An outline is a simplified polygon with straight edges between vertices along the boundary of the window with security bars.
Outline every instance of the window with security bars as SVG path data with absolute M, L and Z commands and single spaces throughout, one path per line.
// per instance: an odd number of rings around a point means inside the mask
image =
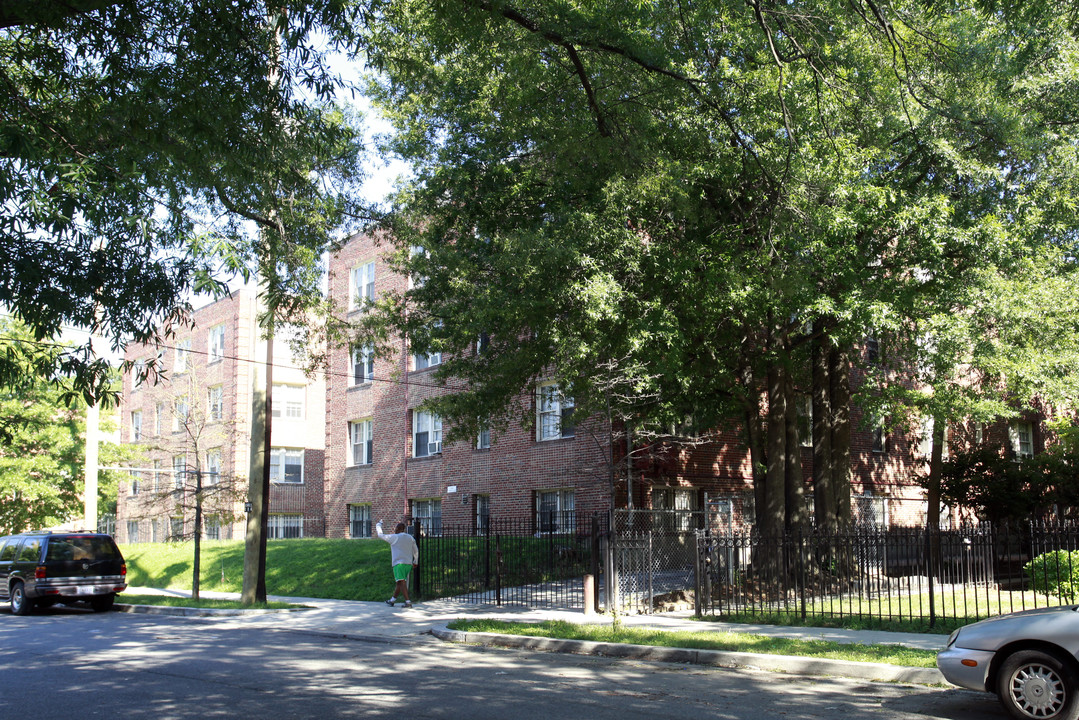
M 693 529 L 693 512 L 699 510 L 698 493 L 696 489 L 690 488 L 653 487 L 651 492 L 653 509 L 659 511 L 666 511 L 660 517 L 660 523 L 663 530 L 683 532 Z
M 349 423 L 349 438 L 350 444 L 349 465 L 354 466 L 371 464 L 373 460 L 373 420 L 366 420 L 354 421 Z
M 290 539 L 303 537 L 303 516 L 298 514 L 271 514 L 268 516 L 267 535 L 268 539 Z
M 422 533 L 429 536 L 441 536 L 442 504 L 440 499 L 411 500 L 412 518 L 420 523 Z
M 571 533 L 575 531 L 576 524 L 575 513 L 575 495 L 573 490 L 562 489 L 558 490 L 541 490 L 535 492 L 535 505 L 537 529 L 543 533 Z
M 371 504 L 357 504 L 349 506 L 349 536 L 352 538 L 368 538 L 372 537 Z
M 490 527 L 490 499 L 489 495 L 478 494 L 474 496 L 475 511 L 474 516 L 474 523 L 476 534 L 483 535 L 488 534 Z

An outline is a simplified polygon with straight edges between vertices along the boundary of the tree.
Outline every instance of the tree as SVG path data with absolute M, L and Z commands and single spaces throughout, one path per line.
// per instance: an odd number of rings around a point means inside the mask
M 0 2 L 0 199 L 6 210 L 0 222 L 0 301 L 27 324 L 35 340 L 55 339 L 66 324 L 88 329 L 110 338 L 113 345 L 156 340 L 181 321 L 192 292 L 219 292 L 232 273 L 252 273 L 258 256 L 273 256 L 274 278 L 267 295 L 268 311 L 292 314 L 296 304 L 317 296 L 319 259 L 344 221 L 355 219 L 359 207 L 352 194 L 361 150 L 351 117 L 330 104 L 339 85 L 319 44 L 332 48 L 351 37 L 356 6 L 337 2 L 265 4 L 261 2 L 94 0 L 90 2 Z M 70 389 L 89 400 L 114 399 L 105 362 L 87 345 L 58 355 L 51 366 L 31 369 L 72 378 Z M 11 355 L 0 359 L 0 384 L 12 385 L 28 368 Z
M 896 383 L 895 364 L 874 367 L 855 351 L 868 334 L 908 329 L 947 311 L 976 279 L 1018 264 L 1050 244 L 1072 245 L 1069 164 L 1057 162 L 1075 154 L 1071 103 L 1054 88 L 1076 86 L 1070 26 L 1045 6 L 1018 14 L 917 3 L 751 2 L 741 6 L 712 2 L 518 5 L 480 0 L 429 5 L 389 0 L 372 5 L 379 22 L 368 27 L 373 63 L 386 77 L 374 90 L 400 129 L 391 148 L 416 164 L 417 180 L 399 196 L 392 230 L 399 268 L 418 280 L 407 293 L 386 297 L 358 328 L 366 341 L 403 333 L 417 351 L 440 350 L 446 359 L 437 374 L 458 391 L 431 402 L 459 436 L 472 435 L 479 417 L 530 423 L 516 397 L 547 377 L 571 389 L 580 414 L 603 410 L 605 398 L 596 369 L 617 358 L 640 389 L 621 408 L 639 427 L 675 425 L 691 416 L 698 428 L 718 427 L 730 417 L 744 417 L 753 461 L 760 526 L 773 533 L 798 523 L 799 464 L 792 459 L 790 386 L 813 388 L 819 514 L 828 524 L 849 521 L 851 379 L 855 365 L 870 375 L 857 399 L 873 409 L 889 409 L 878 388 Z M 491 340 L 482 355 L 470 349 L 484 332 Z
M 64 400 L 71 387 L 60 379 L 50 383 L 35 374 L 23 376 L 16 386 L 0 386 L 0 474 L 0 534 L 41 529 L 63 523 L 81 516 L 82 474 L 85 452 L 84 405 L 78 401 L 68 404 Z M 70 349 L 58 344 L 36 342 L 26 328 L 14 321 L 0 320 L 0 355 L 17 358 L 28 365 L 48 366 Z M 102 503 L 114 502 L 108 495 L 108 489 L 115 486 L 116 475 L 107 473 L 99 488 Z
M 200 590 L 201 543 L 207 527 L 207 519 L 211 518 L 216 526 L 229 525 L 241 519 L 236 512 L 237 505 L 245 496 L 247 474 L 231 462 L 237 433 L 236 422 L 224 416 L 222 406 L 207 395 L 207 384 L 201 380 L 197 372 L 191 371 L 181 378 L 157 385 L 152 391 L 158 405 L 168 416 L 157 420 L 163 424 L 161 433 L 146 436 L 138 447 L 140 457 L 133 461 L 144 469 L 151 462 L 156 463 L 153 470 L 142 470 L 136 473 L 137 492 L 131 494 L 128 515 L 131 519 L 168 523 L 168 538 L 175 541 L 193 540 L 193 564 L 192 597 L 198 599 Z

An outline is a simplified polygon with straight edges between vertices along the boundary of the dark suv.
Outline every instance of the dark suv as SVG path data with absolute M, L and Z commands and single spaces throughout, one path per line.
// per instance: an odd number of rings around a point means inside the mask
M 48 606 L 58 603 L 88 602 L 95 611 L 102 612 L 111 609 L 116 594 L 126 589 L 126 563 L 110 535 L 83 532 L 69 533 L 35 532 L 0 537 L 0 592 L 6 595 L 13 614 L 28 615 L 37 605 Z

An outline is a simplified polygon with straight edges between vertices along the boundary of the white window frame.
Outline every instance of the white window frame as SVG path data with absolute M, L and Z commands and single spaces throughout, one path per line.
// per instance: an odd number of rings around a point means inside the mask
M 216 486 L 220 481 L 221 471 L 222 453 L 220 449 L 212 449 L 206 452 L 206 471 L 204 474 L 204 486 Z
M 175 349 L 174 362 L 173 368 L 175 374 L 180 374 L 187 372 L 190 364 L 189 360 L 191 345 L 191 340 L 187 339 L 176 343 Z
M 208 332 L 207 344 L 208 362 L 212 363 L 220 361 L 224 359 L 225 345 L 225 324 L 219 324 L 210 328 Z
M 306 387 L 302 385 L 284 384 L 273 384 L 274 401 L 272 405 L 272 417 L 287 420 L 303 420 L 305 416 L 305 405 Z
M 353 347 L 350 356 L 350 364 L 349 385 L 355 387 L 373 382 L 374 372 L 374 365 L 375 355 L 373 347 L 368 345 L 359 347 Z
M 135 443 L 142 439 L 142 410 L 131 411 L 131 429 L 132 439 Z
M 139 535 L 139 524 L 137 520 L 129 520 L 127 523 L 127 543 L 136 544 L 140 542 Z
M 158 402 L 155 407 L 155 433 L 158 437 L 162 434 L 164 425 L 164 418 L 167 412 L 165 402 Z
M 219 385 L 208 387 L 207 394 L 207 401 L 209 413 L 209 421 L 214 422 L 223 420 L 223 386 Z
M 429 536 L 442 536 L 442 501 L 438 498 L 411 500 L 412 519 L 420 521 L 421 531 Z
M 537 530 L 542 533 L 560 534 L 571 533 L 576 531 L 575 512 L 575 490 L 562 488 L 558 489 L 536 490 L 535 495 L 535 514 Z
M 571 419 L 575 406 L 573 398 L 564 394 L 558 383 L 545 383 L 537 387 L 536 410 L 537 440 L 541 442 L 575 437 L 575 423 L 565 423 L 567 416 Z
M 129 473 L 131 479 L 129 489 L 129 494 L 132 496 L 138 495 L 140 491 L 140 471 L 133 471 Z
M 283 484 L 298 485 L 304 483 L 304 448 L 272 447 L 270 461 L 270 475 L 271 482 Z M 299 467 L 299 479 L 288 479 L 289 475 L 287 471 L 288 466 Z M 293 462 L 287 462 L 291 458 Z
M 349 292 L 349 311 L 364 309 L 375 300 L 375 264 L 373 260 L 352 268 L 350 273 Z
M 136 391 L 142 387 L 145 381 L 142 376 L 145 372 L 146 360 L 142 359 L 137 359 L 133 361 L 132 368 L 132 391 Z
M 1010 445 L 1014 458 L 1028 458 L 1033 457 L 1034 451 L 1034 445 L 1033 424 L 1028 421 L 1015 420 L 1010 422 L 1008 428 Z
M 358 503 L 348 505 L 349 517 L 349 538 L 368 538 L 372 537 L 372 507 L 370 503 Z
M 180 395 L 175 398 L 174 404 L 173 423 L 173 432 L 179 432 L 183 430 L 190 415 L 190 403 L 189 396 L 185 395 Z
M 187 468 L 186 455 L 174 455 L 172 458 L 172 465 L 173 485 L 174 489 L 178 491 L 183 490 L 186 483 Z
M 304 537 L 304 518 L 302 514 L 284 513 L 272 513 L 268 515 L 267 534 L 268 539 L 281 539 L 300 538 Z
M 476 443 L 476 449 L 481 450 L 491 449 L 491 432 L 489 427 L 485 427 L 478 432 Z
M 442 419 L 436 414 L 418 410 L 414 410 L 412 423 L 413 453 L 414 458 L 433 456 L 442 452 Z
M 369 419 L 355 420 L 348 423 L 349 441 L 348 466 L 358 466 L 372 464 L 373 452 L 373 421 Z
M 699 510 L 699 494 L 696 488 L 688 487 L 673 487 L 653 486 L 651 490 L 652 509 L 660 511 L 672 511 L 665 525 L 665 530 L 686 532 L 692 529 L 692 513 Z

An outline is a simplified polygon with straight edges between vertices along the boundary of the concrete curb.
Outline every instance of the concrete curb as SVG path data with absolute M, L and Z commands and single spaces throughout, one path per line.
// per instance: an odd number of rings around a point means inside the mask
M 905 667 L 878 663 L 866 663 L 820 658 L 810 658 L 727 651 L 700 650 L 507 635 L 488 633 L 454 631 L 444 627 L 432 628 L 432 634 L 444 641 L 530 649 L 544 651 L 679 663 L 708 665 L 731 668 L 743 668 L 796 674 L 833 676 L 872 681 L 931 685 L 946 683 L 938 669 Z
M 311 608 L 250 609 L 199 608 L 164 606 L 123 604 L 118 603 L 113 606 L 114 611 L 137 614 L 178 616 L 191 617 L 230 617 L 272 614 L 284 612 L 293 612 L 307 610 Z

